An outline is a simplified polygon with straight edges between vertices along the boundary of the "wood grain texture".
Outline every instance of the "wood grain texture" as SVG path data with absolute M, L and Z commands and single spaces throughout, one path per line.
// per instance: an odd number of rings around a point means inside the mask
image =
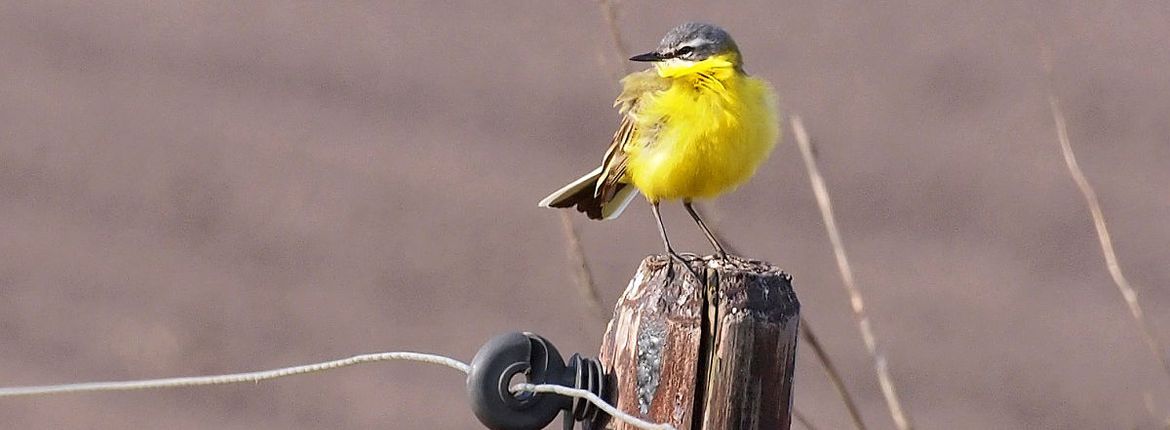
M 768 263 L 737 258 L 724 262 L 706 257 L 690 261 L 699 278 L 677 265 L 672 279 L 666 280 L 666 256 L 647 256 L 616 305 L 601 346 L 600 359 L 611 377 L 609 398 L 619 408 L 652 421 L 669 423 L 679 429 L 788 429 L 799 309 L 788 275 Z M 633 429 L 622 422 L 597 423 L 592 428 Z
M 711 353 L 708 357 L 703 429 L 788 429 L 790 424 L 793 376 L 799 317 L 799 303 L 791 286 L 791 278 L 775 266 L 757 261 L 732 260 L 726 264 L 719 264 L 707 269 L 708 302 L 713 334 Z

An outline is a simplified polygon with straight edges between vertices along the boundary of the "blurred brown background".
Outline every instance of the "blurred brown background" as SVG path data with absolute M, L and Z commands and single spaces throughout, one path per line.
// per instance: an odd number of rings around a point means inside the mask
M 618 118 L 610 106 L 620 65 L 596 3 L 282 2 L 0 1 L 0 386 L 143 378 L 255 370 L 384 350 L 434 351 L 467 360 L 490 335 L 519 328 L 546 334 L 564 352 L 595 354 L 603 327 L 589 313 L 572 283 L 558 213 L 534 206 L 541 197 L 598 163 Z M 1145 348 L 1103 264 L 1088 212 L 1062 161 L 1046 99 L 1042 46 L 1051 48 L 1054 89 L 1065 105 L 1074 147 L 1099 193 L 1127 276 L 1136 284 L 1163 342 L 1170 342 L 1170 256 L 1170 4 L 1163 2 L 943 2 L 920 4 L 815 1 L 669 5 L 629 0 L 620 4 L 619 25 L 631 50 L 648 50 L 673 25 L 696 18 L 727 26 L 745 52 L 748 71 L 774 82 L 786 112 L 801 114 L 813 136 L 855 269 L 907 408 L 923 429 L 1150 429 L 1170 414 L 1170 383 Z M 475 428 L 458 373 L 445 368 L 390 362 L 255 385 L 1 400 L 0 420 L 5 428 L 182 429 L 388 428 L 421 429 Z M 731 243 L 745 254 L 777 263 L 795 275 L 805 314 L 834 354 L 873 429 L 892 427 L 852 317 L 798 151 L 788 135 L 753 182 L 707 208 Z M 638 202 L 617 222 L 577 222 L 607 306 L 617 298 L 642 257 L 661 246 L 645 203 Z M 848 428 L 847 415 L 807 349 L 800 353 L 796 405 L 824 429 Z M 677 205 L 669 207 L 666 221 L 683 249 L 707 252 L 707 245 Z

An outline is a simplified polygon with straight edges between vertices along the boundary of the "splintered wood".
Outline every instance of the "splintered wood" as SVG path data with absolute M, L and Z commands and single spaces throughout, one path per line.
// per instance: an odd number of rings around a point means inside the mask
M 787 274 L 768 263 L 731 257 L 727 262 L 709 257 L 693 259 L 689 264 L 700 279 L 676 262 L 671 279 L 666 278 L 669 258 L 662 256 L 646 257 L 615 308 L 600 350 L 600 360 L 612 377 L 610 398 L 617 408 L 655 422 L 668 423 L 681 430 L 754 429 L 789 429 L 790 423 L 793 373 L 800 307 Z M 608 421 L 605 428 L 625 430 L 635 428 L 623 423 Z

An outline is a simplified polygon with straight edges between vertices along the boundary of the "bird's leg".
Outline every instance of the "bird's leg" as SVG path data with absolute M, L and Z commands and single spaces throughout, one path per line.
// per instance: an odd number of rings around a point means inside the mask
M 698 278 L 697 274 L 690 266 L 688 262 L 671 247 L 660 213 L 659 202 L 652 200 L 651 206 L 666 252 L 670 258 L 683 264 L 691 274 Z M 667 276 L 667 282 L 669 283 L 673 276 L 673 261 L 668 265 Z
M 724 249 L 713 234 L 709 229 L 693 207 L 691 200 L 684 200 L 683 203 L 684 207 L 702 230 L 706 236 L 706 237 L 715 249 L 719 258 L 722 260 L 727 260 L 727 254 Z

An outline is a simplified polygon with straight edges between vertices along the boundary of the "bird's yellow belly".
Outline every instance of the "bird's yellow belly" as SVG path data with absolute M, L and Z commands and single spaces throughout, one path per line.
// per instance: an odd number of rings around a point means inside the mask
M 769 99 L 770 91 L 766 86 L 755 87 L 750 82 L 730 104 L 727 98 L 712 94 L 708 99 L 692 97 L 676 100 L 665 97 L 656 101 L 659 106 L 644 113 L 651 114 L 643 118 L 649 121 L 658 120 L 652 116 L 658 112 L 669 112 L 654 135 L 644 137 L 656 140 L 652 144 L 638 145 L 630 150 L 627 179 L 651 201 L 682 199 L 710 198 L 731 190 L 748 180 L 773 149 L 778 133 L 776 115 Z

